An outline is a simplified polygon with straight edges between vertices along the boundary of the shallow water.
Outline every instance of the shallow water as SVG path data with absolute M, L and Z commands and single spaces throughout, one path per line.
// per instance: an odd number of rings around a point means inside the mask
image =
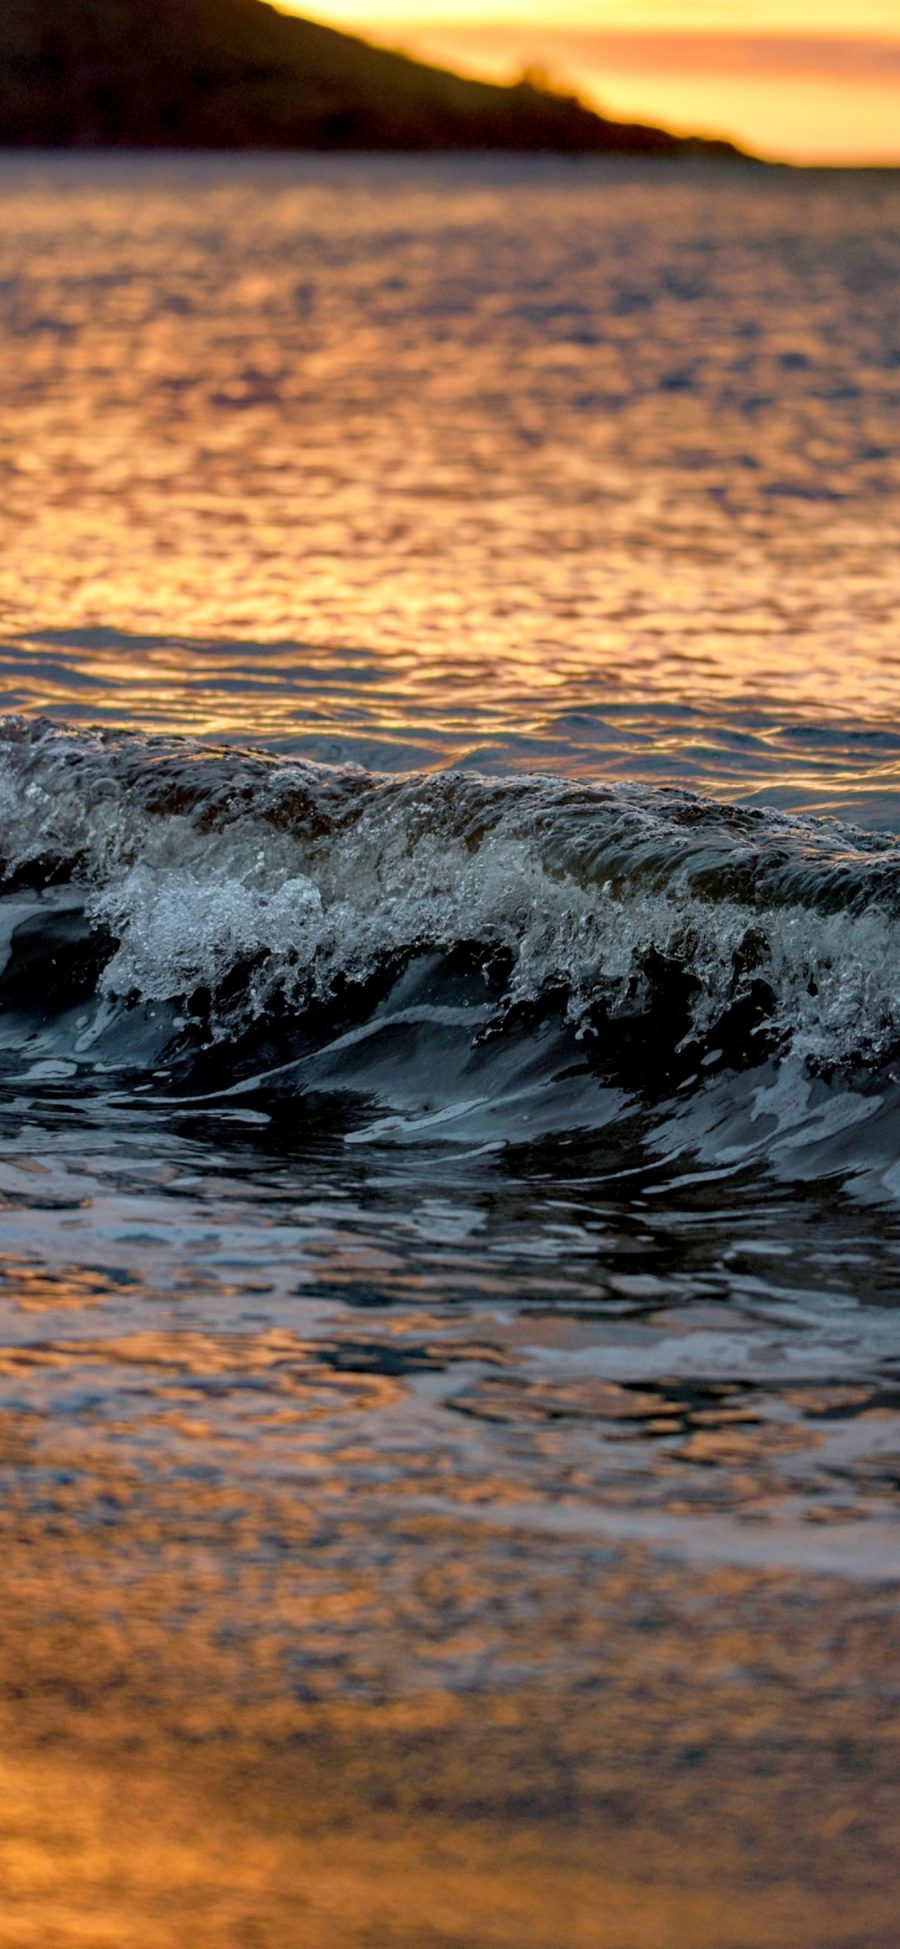
M 0 1426 L 5 1538 L 20 1596 L 2 1631 L 4 1742 L 25 1783 L 5 1847 L 3 1944 L 102 1942 L 397 1945 L 893 1944 L 900 1358 L 896 1305 L 900 1225 L 900 830 L 897 627 L 900 592 L 900 189 L 893 177 L 444 161 L 0 160 L 0 525 L 0 954 Z

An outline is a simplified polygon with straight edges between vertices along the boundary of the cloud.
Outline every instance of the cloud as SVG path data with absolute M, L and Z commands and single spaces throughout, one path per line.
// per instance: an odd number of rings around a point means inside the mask
M 856 85 L 900 86 L 900 40 L 793 34 L 722 32 L 691 30 L 642 31 L 585 29 L 563 25 L 503 22 L 490 23 L 432 21 L 427 24 L 428 34 L 449 41 L 457 37 L 474 54 L 482 48 L 486 56 L 510 49 L 513 41 L 524 57 L 538 56 L 552 64 L 573 63 L 584 69 L 658 77 L 736 76 L 834 80 Z
M 564 29 L 559 38 L 574 48 L 578 42 L 580 58 L 646 73 L 733 74 L 738 70 L 758 74 L 837 78 L 847 81 L 886 83 L 893 74 L 900 83 L 900 41 L 811 36 L 698 32 L 592 33 L 567 35 Z

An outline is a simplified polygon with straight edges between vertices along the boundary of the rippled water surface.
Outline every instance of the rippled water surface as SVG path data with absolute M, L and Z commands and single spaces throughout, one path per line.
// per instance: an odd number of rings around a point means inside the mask
M 481 162 L 0 159 L 0 1452 L 3 1544 L 13 1598 L 0 1622 L 2 1948 L 502 1949 L 893 1949 L 896 1939 L 900 1174 L 900 186 L 893 176 Z
M 74 161 L 0 166 L 3 525 L 0 583 L 10 704 L 95 721 L 188 729 L 401 767 L 438 761 L 696 779 L 722 793 L 747 785 L 822 802 L 877 786 L 896 762 L 898 550 L 898 192 L 895 177 L 594 171 L 590 167 L 358 163 Z

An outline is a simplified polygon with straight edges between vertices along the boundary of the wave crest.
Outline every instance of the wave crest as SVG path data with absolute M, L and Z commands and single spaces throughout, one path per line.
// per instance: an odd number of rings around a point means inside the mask
M 825 821 L 801 821 L 635 785 L 590 789 L 540 777 L 503 783 L 462 773 L 393 778 L 176 741 L 76 731 L 13 718 L 0 725 L 0 958 L 0 1026 L 5 1047 L 36 1056 L 162 1069 L 178 1089 L 258 1089 L 264 1077 L 283 1089 L 357 1088 L 387 1103 L 423 1101 L 439 1116 L 452 1104 L 541 1097 L 543 1123 L 597 1121 L 600 1086 L 650 1097 L 708 1088 L 712 1078 L 788 1067 L 795 1080 L 853 1075 L 853 1088 L 879 1089 L 900 1034 L 900 849 L 894 840 Z M 572 1074 L 585 1078 L 578 1104 Z

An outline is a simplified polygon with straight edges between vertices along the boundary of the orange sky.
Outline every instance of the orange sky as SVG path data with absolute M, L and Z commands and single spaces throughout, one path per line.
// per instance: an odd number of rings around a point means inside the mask
M 678 128 L 728 134 L 758 150 L 796 160 L 900 162 L 900 0 L 556 0 L 313 0 L 281 0 L 282 5 L 465 70 L 507 80 L 528 65 L 539 65 L 610 113 L 662 122 Z

